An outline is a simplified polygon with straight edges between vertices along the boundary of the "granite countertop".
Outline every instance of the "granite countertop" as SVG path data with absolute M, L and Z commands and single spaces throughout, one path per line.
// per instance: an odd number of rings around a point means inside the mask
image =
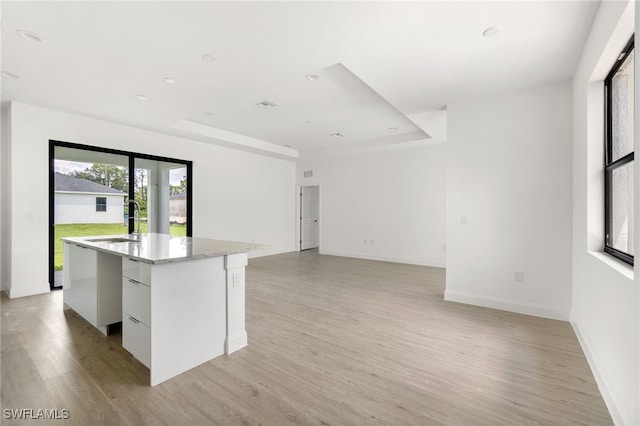
M 189 237 L 173 236 L 167 234 L 151 233 L 143 233 L 140 241 L 135 240 L 135 236 L 130 234 L 75 237 L 62 238 L 62 241 L 82 247 L 89 248 L 153 264 L 184 261 L 212 257 L 217 257 L 231 254 L 244 253 L 268 248 L 268 246 L 260 244 Z

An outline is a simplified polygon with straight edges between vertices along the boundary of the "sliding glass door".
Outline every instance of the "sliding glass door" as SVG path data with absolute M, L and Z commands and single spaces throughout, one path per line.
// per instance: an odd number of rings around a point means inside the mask
M 51 225 L 49 235 L 50 256 L 49 275 L 51 289 L 62 287 L 63 245 L 61 238 L 72 236 L 123 234 L 134 232 L 135 223 L 133 206 L 127 202 L 134 198 L 141 206 L 140 224 L 142 232 L 150 232 L 184 236 L 192 236 L 191 215 L 191 181 L 192 163 L 187 161 L 56 141 L 50 141 L 50 199 L 49 216 Z
M 140 204 L 142 219 L 146 232 L 162 233 L 183 236 L 187 235 L 188 216 L 187 197 L 189 192 L 188 178 L 188 167 L 183 163 L 162 161 L 143 158 L 135 158 L 134 165 L 134 189 L 135 199 Z
M 55 145 L 53 163 L 53 230 L 54 238 L 52 274 L 53 278 L 52 288 L 62 287 L 62 274 L 64 258 L 62 237 L 98 235 L 121 234 L 129 232 L 125 215 L 129 184 L 129 160 L 127 156 L 112 153 L 91 151 Z

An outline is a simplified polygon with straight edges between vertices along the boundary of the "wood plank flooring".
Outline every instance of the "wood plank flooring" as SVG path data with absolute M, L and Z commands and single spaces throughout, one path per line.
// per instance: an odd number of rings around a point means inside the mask
M 11 300 L 1 295 L 1 401 L 3 409 L 69 409 L 69 419 L 54 422 L 67 425 L 290 425 L 604 425 L 613 424 L 572 329 L 567 323 L 443 301 L 444 269 L 325 256 L 310 251 L 251 259 L 246 278 L 249 346 L 229 356 L 217 358 L 153 388 L 146 386 L 150 372 L 121 348 L 120 333 L 105 337 L 71 310 L 62 310 L 62 292 Z M 43 424 L 44 420 L 18 421 L 5 419 L 3 410 L 1 424 Z

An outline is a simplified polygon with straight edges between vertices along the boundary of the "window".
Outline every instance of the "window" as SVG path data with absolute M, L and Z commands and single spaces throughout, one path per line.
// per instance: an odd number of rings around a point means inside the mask
M 55 140 L 49 140 L 49 281 L 51 289 L 62 288 L 62 274 L 56 273 L 63 269 L 64 260 L 61 237 L 133 233 L 137 225 L 134 219 L 133 205 L 129 204 L 120 207 L 126 199 L 139 201 L 144 232 L 162 233 L 172 235 L 192 236 L 192 186 L 193 162 L 190 161 Z M 68 208 L 58 209 L 66 200 L 59 197 L 56 181 L 61 172 L 115 189 L 118 193 L 103 190 L 92 185 L 79 188 L 82 194 L 71 203 L 67 201 Z M 86 214 L 81 207 L 91 208 L 90 202 L 95 198 L 95 217 Z M 68 211 L 73 212 L 73 223 L 69 223 Z M 90 227 L 77 225 L 92 222 Z
M 96 212 L 106 212 L 107 210 L 107 198 L 105 197 L 96 197 Z
M 622 52 L 605 80 L 606 123 L 605 128 L 605 163 L 604 167 L 605 177 L 605 251 L 623 261 L 632 265 L 634 261 L 634 47 L 632 38 Z

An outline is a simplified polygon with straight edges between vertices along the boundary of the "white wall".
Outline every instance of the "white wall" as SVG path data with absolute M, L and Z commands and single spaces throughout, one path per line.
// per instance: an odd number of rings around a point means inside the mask
M 3 217 L 3 223 L 9 223 L 10 233 L 21 238 L 12 239 L 9 252 L 3 258 L 3 270 L 10 264 L 12 268 L 7 282 L 10 298 L 45 292 L 49 290 L 47 269 L 48 257 L 48 145 L 50 139 L 165 156 L 194 162 L 193 191 L 193 215 L 194 237 L 201 237 L 245 241 L 269 244 L 271 248 L 257 254 L 262 255 L 295 250 L 294 242 L 295 188 L 295 163 L 288 161 L 221 147 L 211 144 L 184 139 L 18 103 L 11 103 L 10 175 L 9 200 L 10 218 Z
M 2 108 L 1 112 L 0 147 L 0 290 L 7 290 L 10 277 L 11 266 L 9 257 L 10 241 L 10 228 L 8 223 L 10 219 L 9 204 L 6 200 L 9 200 L 10 193 L 9 180 L 10 176 L 9 172 L 10 144 L 10 108 Z
M 102 194 L 89 194 L 74 192 L 55 192 L 55 220 L 56 224 L 95 223 L 110 224 L 117 223 L 124 224 L 124 195 Z M 102 197 L 106 198 L 107 207 L 105 211 L 96 212 L 96 197 Z
M 604 207 L 603 196 L 603 80 L 634 30 L 633 2 L 630 9 L 624 2 L 602 2 L 584 49 L 573 80 L 573 134 L 573 303 L 571 320 L 604 398 L 616 424 L 640 425 L 640 300 L 638 270 L 622 264 L 601 253 L 604 239 L 603 220 Z M 640 175 L 637 161 L 635 175 L 636 189 L 635 223 L 640 220 Z M 639 108 L 640 80 L 636 64 L 636 129 L 640 128 L 637 120 Z M 638 134 L 636 130 L 636 151 L 639 151 Z M 635 247 L 640 242 L 636 234 Z
M 334 158 L 300 160 L 297 169 L 297 185 L 320 185 L 320 252 L 326 254 L 443 267 L 445 262 L 445 182 L 446 144 L 434 144 L 424 146 Z M 313 170 L 313 178 L 303 178 L 303 172 Z
M 448 107 L 447 202 L 447 264 L 445 299 L 546 317 L 568 320 L 571 303 L 571 85 L 569 81 L 557 83 L 476 99 L 451 103 Z M 515 272 L 523 272 L 523 282 L 514 282 Z

